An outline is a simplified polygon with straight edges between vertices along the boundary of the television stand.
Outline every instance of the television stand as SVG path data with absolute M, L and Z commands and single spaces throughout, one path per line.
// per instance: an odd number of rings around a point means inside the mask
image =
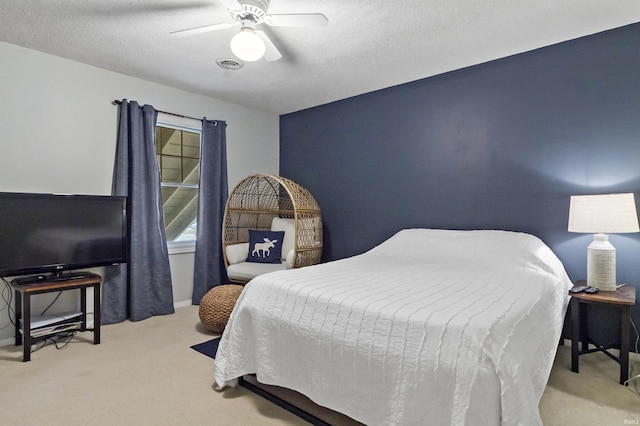
M 49 334 L 42 335 L 35 333 L 31 326 L 31 295 L 78 289 L 81 293 L 81 311 L 78 317 L 80 323 L 77 331 L 94 331 L 94 344 L 100 344 L 100 292 L 101 276 L 96 274 L 84 272 L 80 274 L 70 274 L 70 276 L 47 276 L 41 280 L 26 283 L 17 279 L 11 282 L 15 295 L 15 346 L 23 345 L 23 362 L 30 361 L 32 343 L 36 340 L 50 336 L 59 332 L 54 330 Z M 87 287 L 93 287 L 94 293 L 94 323 L 91 329 L 87 327 Z M 63 325 L 67 320 L 62 319 L 58 324 Z

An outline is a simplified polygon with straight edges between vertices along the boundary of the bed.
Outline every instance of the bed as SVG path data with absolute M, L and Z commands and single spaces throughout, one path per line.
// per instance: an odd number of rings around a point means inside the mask
M 528 234 L 503 231 L 458 231 L 406 228 L 362 255 L 309 267 L 265 274 L 247 283 L 223 334 L 215 363 L 216 389 L 236 385 L 243 375 L 256 374 L 257 381 L 298 391 L 317 403 L 369 425 L 490 425 L 541 425 L 538 406 L 552 366 L 568 302 L 568 290 L 572 285 L 561 262 L 539 238 Z

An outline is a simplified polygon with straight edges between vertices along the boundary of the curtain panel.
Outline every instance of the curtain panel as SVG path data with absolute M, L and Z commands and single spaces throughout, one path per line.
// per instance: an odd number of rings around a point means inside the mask
M 225 206 L 228 195 L 227 162 L 226 153 L 226 121 L 210 121 L 205 117 L 202 121 L 202 138 L 200 160 L 200 177 L 198 203 L 196 242 L 192 304 L 198 305 L 207 291 L 217 285 L 224 284 L 228 281 L 222 253 L 222 224 Z
M 172 286 L 165 232 L 159 171 L 155 150 L 155 132 L 157 112 L 151 105 L 140 106 L 137 102 L 123 99 L 120 106 L 120 113 L 112 191 L 113 195 L 128 196 L 127 211 L 129 246 L 128 263 L 105 268 L 103 291 L 102 324 L 108 324 L 121 322 L 127 319 L 137 321 L 158 315 L 174 313 Z

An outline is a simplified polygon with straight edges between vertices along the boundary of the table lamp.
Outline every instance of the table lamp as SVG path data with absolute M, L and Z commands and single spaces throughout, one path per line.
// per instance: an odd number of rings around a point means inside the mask
M 583 195 L 571 195 L 569 212 L 568 231 L 579 233 L 594 233 L 594 241 L 588 246 L 587 261 L 587 284 L 602 291 L 616 291 L 616 249 L 608 240 L 608 233 L 629 233 L 640 232 L 634 197 L 634 193 L 622 193 L 620 194 Z

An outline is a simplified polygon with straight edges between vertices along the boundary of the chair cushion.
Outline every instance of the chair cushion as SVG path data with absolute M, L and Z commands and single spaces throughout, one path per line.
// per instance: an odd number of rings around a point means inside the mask
M 244 262 L 228 265 L 227 272 L 228 277 L 233 280 L 245 281 L 249 281 L 259 275 L 263 274 L 287 269 L 286 263 L 266 263 Z
M 242 262 L 246 260 L 249 247 L 249 243 L 240 243 L 238 244 L 234 244 L 226 246 L 226 254 L 227 260 L 229 264 L 234 264 Z
M 272 231 L 285 231 L 282 247 L 282 261 L 286 260 L 286 257 L 289 252 L 295 248 L 295 219 L 289 219 L 274 217 L 272 221 L 271 228 Z

